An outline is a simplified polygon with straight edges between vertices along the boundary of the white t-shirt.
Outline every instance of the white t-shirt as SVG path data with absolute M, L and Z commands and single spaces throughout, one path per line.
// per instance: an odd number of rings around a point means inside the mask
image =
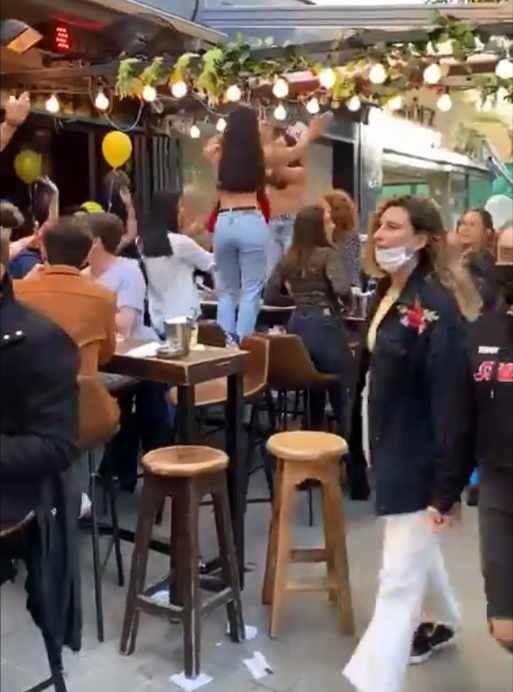
M 212 270 L 214 266 L 214 259 L 212 253 L 206 251 L 190 237 L 177 233 L 169 233 L 168 237 L 172 248 L 173 254 L 169 256 L 153 257 L 143 257 L 148 279 L 148 288 L 149 310 L 153 326 L 160 332 L 164 331 L 164 320 L 184 316 L 191 316 L 200 312 L 200 301 L 197 289 L 194 283 L 193 276 L 195 269 L 206 272 Z

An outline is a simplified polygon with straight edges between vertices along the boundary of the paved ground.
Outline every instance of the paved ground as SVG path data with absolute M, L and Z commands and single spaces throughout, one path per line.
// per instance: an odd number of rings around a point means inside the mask
M 251 505 L 247 517 L 247 560 L 255 564 L 255 570 L 248 575 L 244 601 L 246 623 L 259 628 L 258 639 L 241 645 L 232 644 L 224 636 L 225 619 L 222 612 L 214 614 L 205 622 L 203 642 L 203 669 L 215 679 L 205 690 L 212 692 L 248 692 L 254 690 L 274 690 L 278 692 L 352 692 L 339 673 L 352 651 L 355 642 L 339 633 L 335 615 L 324 596 L 317 594 L 290 595 L 288 611 L 284 616 L 280 639 L 271 641 L 266 635 L 267 611 L 259 602 L 269 517 L 268 505 Z M 84 626 L 84 648 L 79 655 L 67 653 L 65 659 L 70 692 L 161 692 L 176 689 L 168 680 L 170 675 L 182 671 L 180 630 L 162 621 L 143 615 L 136 654 L 127 658 L 119 656 L 118 644 L 126 591 L 116 586 L 114 565 L 110 565 L 105 578 L 106 642 L 100 645 L 95 638 L 91 559 L 88 536 L 82 536 Z M 407 692 L 506 692 L 511 689 L 512 677 L 511 659 L 490 640 L 486 630 L 481 578 L 479 572 L 476 515 L 475 510 L 466 510 L 464 525 L 445 538 L 445 552 L 450 571 L 461 598 L 465 615 L 465 624 L 458 645 L 427 663 L 410 671 Z M 3 587 L 1 598 L 1 692 L 21 692 L 48 675 L 39 634 L 26 614 L 22 584 L 20 579 L 16 585 Z M 366 503 L 347 503 L 351 576 L 358 633 L 362 632 L 372 612 L 380 559 L 379 526 L 372 514 L 372 507 Z M 243 658 L 251 657 L 254 651 L 262 651 L 276 672 L 256 683 L 242 663 Z M 302 545 L 315 544 L 319 537 L 319 512 L 317 508 L 317 528 L 306 528 L 306 502 L 303 496 L 298 504 L 297 533 Z M 202 517 L 205 557 L 210 554 L 205 546 L 212 546 L 212 514 L 206 507 Z M 122 499 L 124 526 L 133 522 L 136 498 L 124 495 Z M 153 556 L 151 563 L 151 578 L 165 573 L 166 561 L 162 556 Z M 131 548 L 127 543 L 124 552 L 128 569 Z

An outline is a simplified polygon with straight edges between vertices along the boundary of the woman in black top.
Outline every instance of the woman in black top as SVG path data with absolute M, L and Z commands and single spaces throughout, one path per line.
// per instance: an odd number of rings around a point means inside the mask
M 466 359 L 464 322 L 460 310 L 468 317 L 477 318 L 481 304 L 478 293 L 464 270 L 447 263 L 445 230 L 437 206 L 428 199 L 408 196 L 387 201 L 378 213 L 369 233 L 366 262 L 367 273 L 381 279 L 377 291 L 377 305 L 369 328 L 368 345 L 371 352 L 369 386 L 369 415 L 371 462 L 375 473 L 377 513 L 386 517 L 382 568 L 374 616 L 344 674 L 360 692 L 403 692 L 407 662 L 423 662 L 437 649 L 451 641 L 460 622 L 459 608 L 449 584 L 436 534 L 451 524 L 451 509 L 458 500 L 469 471 L 464 442 L 468 433 L 468 418 L 463 415 L 469 394 L 470 377 Z M 436 595 L 438 620 L 418 626 L 425 593 L 430 587 Z
M 265 300 L 271 304 L 295 303 L 296 309 L 288 325 L 288 331 L 301 336 L 317 368 L 322 372 L 339 375 L 339 382 L 329 389 L 330 400 L 339 431 L 343 436 L 347 434 L 344 424 L 348 392 L 354 373 L 354 366 L 348 343 L 348 337 L 341 318 L 344 307 L 344 299 L 348 297 L 350 285 L 340 253 L 331 243 L 333 224 L 329 211 L 319 206 L 309 206 L 301 210 L 296 217 L 292 245 L 273 273 L 266 288 Z M 322 391 L 310 391 L 311 423 L 314 428 L 321 428 L 324 416 L 325 395 Z M 289 294 L 285 299 L 281 292 L 283 285 Z

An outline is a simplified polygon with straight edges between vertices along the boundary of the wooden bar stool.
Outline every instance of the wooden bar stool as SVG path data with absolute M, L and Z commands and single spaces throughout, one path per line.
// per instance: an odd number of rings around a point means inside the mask
M 244 628 L 236 554 L 229 508 L 226 472 L 228 457 L 224 452 L 207 447 L 190 445 L 169 447 L 152 451 L 143 457 L 144 481 L 137 526 L 120 648 L 122 653 L 129 655 L 134 652 L 141 611 L 179 621 L 183 624 L 185 676 L 189 678 L 196 678 L 200 672 L 201 617 L 224 604 L 227 609 L 231 640 L 237 643 L 244 639 Z M 148 554 L 156 514 L 166 496 L 172 499 L 170 571 L 168 577 L 145 589 Z M 222 569 L 221 577 L 199 575 L 199 531 L 198 526 L 200 501 L 207 494 L 212 495 Z M 169 586 L 169 604 L 160 605 L 151 599 L 153 595 Z M 200 588 L 216 593 L 202 602 Z
M 268 440 L 268 450 L 277 457 L 277 471 L 275 497 L 268 549 L 263 591 L 263 603 L 271 606 L 270 637 L 276 636 L 279 617 L 286 591 L 329 591 L 331 601 L 338 606 L 343 631 L 348 634 L 354 634 L 354 625 L 346 543 L 342 493 L 340 487 L 339 459 L 347 450 L 347 444 L 342 438 L 330 433 L 307 431 L 277 433 Z M 293 508 L 298 484 L 306 480 L 318 480 L 322 488 L 325 541 L 325 547 L 314 549 L 294 549 L 292 543 Z M 287 580 L 287 567 L 291 563 L 327 562 L 327 578 L 313 582 L 296 583 Z

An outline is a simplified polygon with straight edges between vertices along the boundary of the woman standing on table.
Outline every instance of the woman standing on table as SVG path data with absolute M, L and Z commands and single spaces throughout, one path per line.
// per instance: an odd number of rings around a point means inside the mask
M 369 416 L 371 439 L 371 461 L 375 472 L 377 513 L 385 517 L 383 565 L 373 618 L 344 674 L 360 692 L 403 692 L 408 661 L 419 663 L 427 659 L 434 651 L 451 642 L 460 623 L 460 611 L 449 583 L 437 535 L 451 524 L 451 510 L 458 501 L 469 470 L 466 466 L 471 460 L 463 453 L 469 418 L 463 415 L 469 395 L 470 374 L 465 355 L 465 332 L 461 311 L 468 318 L 476 319 L 482 304 L 470 278 L 462 268 L 449 266 L 446 260 L 445 230 L 437 207 L 429 199 L 408 196 L 387 201 L 380 210 L 370 231 L 367 247 L 367 272 L 381 279 L 377 293 L 379 303 L 369 326 L 370 372 Z M 423 601 L 428 587 L 436 594 L 437 619 L 419 626 Z

